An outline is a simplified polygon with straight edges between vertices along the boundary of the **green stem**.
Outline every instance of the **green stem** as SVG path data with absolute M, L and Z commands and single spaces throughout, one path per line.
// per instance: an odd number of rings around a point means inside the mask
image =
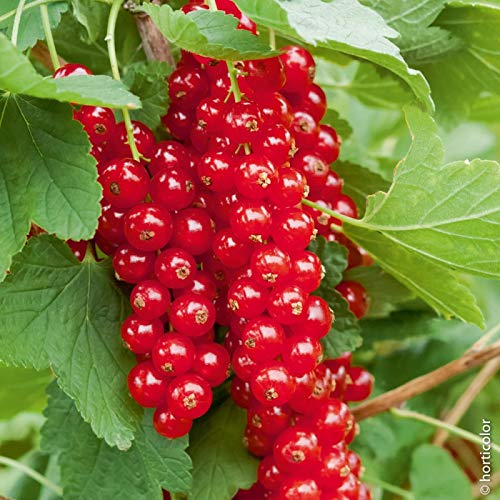
M 417 412 L 395 408 L 391 408 L 391 413 L 398 417 L 412 419 L 426 423 L 435 427 L 447 430 L 450 434 L 454 434 L 468 441 L 473 442 L 481 446 L 483 443 L 481 437 L 463 429 L 439 420 Z M 490 445 L 492 449 L 498 453 L 500 453 L 500 446 L 492 442 Z
M 25 0 L 20 0 L 15 12 L 15 15 L 13 23 L 11 41 L 14 46 L 16 46 L 21 19 L 24 8 Z
M 4 456 L 0 456 L 0 464 L 12 467 L 22 472 L 36 481 L 40 484 L 48 488 L 60 496 L 64 495 L 63 494 L 63 489 L 57 485 L 53 483 L 45 477 L 39 473 L 28 466 L 18 461 L 9 458 Z
M 209 7 L 210 10 L 213 11 L 217 11 L 218 9 L 217 10 L 216 0 L 207 0 L 207 2 L 206 2 Z
M 227 61 L 227 64 L 229 72 L 229 76 L 231 84 L 231 92 L 232 92 L 234 96 L 235 102 L 240 102 L 242 98 L 242 95 L 238 84 L 237 77 L 237 71 L 235 67 L 233 62 Z
M 344 222 L 347 222 L 353 225 L 360 225 L 357 220 L 344 215 L 322 206 L 316 203 L 310 201 L 306 199 L 302 199 L 302 204 L 306 205 L 324 213 L 328 214 L 330 216 L 338 219 Z
M 269 44 L 272 50 L 275 50 L 276 48 L 276 35 L 274 29 L 270 28 L 269 28 Z
M 363 481 L 372 485 L 377 486 L 386 491 L 390 492 L 403 498 L 414 500 L 414 495 L 409 491 L 399 487 L 386 482 L 378 478 L 373 477 L 363 473 L 362 479 Z
M 50 22 L 47 5 L 43 3 L 40 7 L 41 16 L 47 45 L 49 51 L 53 66 L 55 72 L 60 66 L 59 59 L 57 53 L 50 25 Z
M 109 15 L 107 29 L 106 38 L 108 49 L 108 54 L 113 78 L 118 81 L 121 80 L 115 45 L 115 32 L 117 20 L 123 1 L 124 0 L 113 0 Z M 123 117 L 127 133 L 128 141 L 132 154 L 134 160 L 139 161 L 140 159 L 140 155 L 137 149 L 133 133 L 133 127 L 128 108 L 122 108 Z

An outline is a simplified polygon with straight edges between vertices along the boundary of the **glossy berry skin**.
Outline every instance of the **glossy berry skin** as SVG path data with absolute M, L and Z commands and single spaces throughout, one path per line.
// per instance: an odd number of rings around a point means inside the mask
M 193 421 L 187 418 L 177 418 L 166 406 L 157 408 L 153 416 L 153 425 L 156 431 L 161 435 L 169 439 L 173 439 L 184 436 L 189 433 L 192 427 Z
M 321 124 L 319 128 L 318 141 L 314 151 L 328 164 L 335 162 L 339 157 L 341 141 L 335 129 L 329 126 L 330 125 Z
M 303 314 L 308 296 L 299 286 L 285 284 L 276 286 L 270 294 L 267 306 L 267 310 L 270 316 L 281 324 L 289 325 L 300 321 Z
M 289 255 L 278 246 L 274 244 L 267 244 L 254 251 L 251 258 L 252 277 L 259 283 L 269 286 L 273 286 L 284 281 L 289 273 L 291 268 L 291 260 Z
M 216 313 L 215 308 L 211 301 L 202 295 L 189 293 L 174 300 L 171 307 L 170 314 L 170 322 L 175 330 L 191 337 L 195 337 L 200 336 L 206 333 L 214 326 Z
M 292 413 L 290 409 L 286 406 L 265 406 L 256 402 L 251 404 L 247 413 L 247 421 L 248 425 L 255 427 L 266 434 L 274 436 L 282 432 L 290 426 Z
M 145 320 L 134 313 L 125 319 L 121 326 L 121 337 L 124 343 L 129 350 L 136 354 L 140 354 L 149 353 L 160 336 L 163 335 L 164 331 L 162 322 L 158 319 Z
M 342 494 L 349 500 L 359 500 L 359 495 L 360 483 L 358 479 L 355 475 L 351 473 L 346 478 L 341 486 L 339 487 L 338 492 Z
M 90 69 L 83 65 L 79 64 L 71 63 L 67 63 L 59 68 L 55 71 L 53 77 L 54 79 L 63 78 L 70 76 L 76 76 L 91 75 L 92 73 Z
M 130 295 L 130 301 L 133 311 L 141 318 L 147 320 L 152 320 L 159 317 L 168 312 L 171 301 L 169 290 L 156 280 L 147 280 L 139 283 L 135 286 Z
M 330 171 L 329 167 L 322 158 L 310 152 L 307 151 L 303 152 L 298 152 L 291 162 L 293 167 L 302 172 L 305 176 L 312 195 L 317 195 L 324 189 L 328 175 Z
M 323 338 L 330 330 L 333 319 L 332 313 L 326 301 L 320 297 L 314 296 L 310 296 L 307 301 L 304 313 L 301 321 L 291 326 L 292 332 L 305 334 L 315 338 Z
M 349 402 L 362 401 L 368 398 L 372 390 L 374 381 L 373 376 L 366 370 L 360 367 L 351 366 L 346 369 L 347 381 L 344 393 L 344 400 Z
M 149 151 L 155 144 L 155 140 L 153 132 L 144 124 L 142 122 L 133 120 L 132 122 L 134 141 L 138 151 L 142 155 L 148 157 Z M 117 123 L 114 140 L 112 146 L 112 147 L 117 157 L 131 157 L 131 150 L 128 141 L 128 135 L 124 122 Z
M 155 251 L 160 249 L 166 245 L 170 240 L 172 236 L 173 228 L 172 218 L 167 210 L 162 206 L 156 203 L 146 203 L 137 205 L 128 211 L 124 219 L 124 232 L 127 240 L 131 245 L 140 250 L 147 251 Z
M 338 447 L 332 446 L 323 450 L 321 457 L 321 461 L 317 469 L 316 480 L 321 488 L 328 489 L 334 489 L 339 488 L 350 473 L 350 468 L 347 462 L 347 457 L 345 452 Z
M 169 77 L 169 87 L 168 92 L 172 102 L 180 108 L 187 109 L 192 109 L 196 107 L 201 99 L 206 96 L 208 85 L 208 78 L 206 74 L 202 69 L 191 66 L 183 66 L 175 70 Z
M 334 445 L 342 441 L 350 430 L 353 424 L 353 418 L 348 407 L 344 403 L 337 399 L 330 399 L 322 404 L 312 416 L 312 423 L 318 436 L 325 445 Z
M 190 280 L 196 271 L 196 263 L 192 255 L 182 249 L 176 248 L 168 248 L 160 253 L 155 262 L 154 268 L 157 279 L 165 286 L 169 288 L 183 288 L 187 286 Z
M 243 318 L 253 318 L 263 313 L 267 305 L 268 295 L 267 287 L 250 279 L 239 279 L 232 284 L 228 291 L 227 297 L 229 306 L 234 314 Z
M 362 471 L 362 467 L 361 458 L 356 453 L 351 450 L 350 449 L 347 453 L 347 463 L 352 474 L 353 473 L 356 477 L 357 475 L 358 478 Z
M 277 166 L 280 166 L 291 159 L 296 152 L 295 141 L 288 128 L 281 123 L 273 123 L 261 132 L 260 140 L 253 145 L 253 150 L 258 153 L 266 157 Z
M 257 138 L 262 127 L 263 123 L 263 118 L 260 110 L 256 103 L 249 101 L 240 101 L 229 106 L 229 107 L 224 119 L 224 123 L 225 131 L 231 142 L 238 144 L 247 143 L 251 142 Z
M 193 255 L 199 255 L 205 253 L 211 248 L 214 235 L 214 223 L 206 210 L 198 208 L 186 208 L 176 214 L 173 218 L 173 224 L 172 245 L 190 252 Z
M 122 244 L 117 249 L 113 257 L 113 266 L 117 278 L 129 283 L 137 283 L 150 278 L 154 270 L 155 262 L 155 254 L 152 252 L 147 252 L 139 250 L 127 244 Z
M 293 114 L 291 126 L 291 132 L 295 139 L 296 145 L 299 150 L 310 150 L 314 151 L 315 146 L 318 140 L 319 128 L 318 124 L 310 114 L 301 110 L 296 110 Z
M 302 109 L 307 112 L 318 122 L 324 117 L 326 111 L 327 103 L 326 96 L 323 90 L 320 86 L 313 83 L 313 84 L 308 87 L 302 95 L 290 95 L 289 98 L 292 105 L 296 108 Z
M 149 178 L 146 170 L 141 164 L 131 159 L 118 159 L 109 162 L 101 175 L 99 180 L 103 187 L 103 197 L 113 206 L 119 208 L 128 208 L 140 203 L 148 193 L 149 187 Z
M 144 361 L 135 366 L 130 372 L 128 376 L 128 387 L 131 395 L 141 406 L 149 408 L 158 406 L 164 399 L 167 394 L 167 390 L 168 382 L 166 378 L 161 377 L 159 373 L 154 367 L 152 361 Z
M 248 408 L 249 404 L 253 397 L 249 381 L 244 381 L 239 378 L 236 375 L 231 382 L 230 393 L 231 391 L 231 397 L 234 403 L 241 408 Z
M 167 209 L 172 210 L 179 210 L 187 207 L 194 201 L 196 194 L 195 181 L 192 175 L 186 168 L 172 167 L 173 168 L 163 169 L 157 172 L 151 180 L 151 195 L 154 201 L 160 204 Z
M 165 376 L 172 377 L 183 374 L 189 370 L 194 362 L 195 354 L 195 347 L 192 341 L 186 336 L 174 332 L 170 332 L 161 336 L 152 349 L 152 360 L 155 367 L 158 371 L 163 372 Z
M 231 361 L 232 361 L 232 367 L 237 377 L 238 377 L 243 381 L 249 381 L 251 378 L 254 371 L 257 367 L 258 363 L 252 359 L 252 357 L 248 354 L 248 350 L 243 347 L 244 346 L 239 346 L 234 350 Z
M 85 240 L 73 241 L 75 240 L 67 240 L 66 242 L 69 247 L 76 258 L 81 262 L 84 260 L 86 254 L 87 246 L 88 242 Z
M 294 335 L 285 342 L 282 354 L 284 362 L 292 375 L 300 377 L 311 371 L 321 362 L 323 354 L 322 346 L 318 339 L 302 335 Z
M 243 343 L 243 348 L 255 362 L 270 361 L 281 353 L 285 339 L 285 332 L 278 322 L 266 316 L 259 316 L 249 321 L 242 332 L 241 339 Z
M 313 470 L 317 465 L 320 459 L 321 449 L 317 435 L 313 432 L 312 428 L 296 426 L 287 429 L 279 435 L 274 444 L 273 449 L 273 457 L 278 468 L 283 472 L 294 475 L 303 474 Z
M 221 121 L 225 113 L 225 104 L 223 100 L 215 97 L 209 96 L 200 101 L 196 109 L 196 118 L 197 124 L 203 127 L 209 134 L 213 134 L 217 132 Z
M 310 53 L 304 48 L 297 46 L 286 46 L 281 49 L 282 53 L 280 57 L 283 64 L 286 77 L 286 81 L 284 87 L 284 91 L 292 93 L 303 93 L 312 84 L 315 74 L 315 63 Z
M 305 251 L 295 254 L 292 260 L 292 265 L 290 281 L 300 287 L 304 292 L 309 293 L 315 290 L 319 287 L 324 275 L 325 271 L 320 259 L 316 254 L 308 251 Z
M 225 381 L 228 376 L 230 362 L 230 358 L 226 349 L 221 345 L 214 342 L 206 342 L 196 345 L 196 353 L 194 362 L 192 367 L 192 371 L 204 378 L 213 387 L 217 386 Z
M 197 166 L 199 178 L 204 186 L 211 191 L 219 193 L 226 193 L 231 191 L 234 186 L 234 164 L 230 154 L 222 151 L 212 152 L 209 151 L 202 156 Z
M 292 107 L 288 100 L 279 92 L 275 92 L 274 94 L 263 95 L 259 100 L 259 105 L 266 124 L 280 123 L 288 128 L 292 121 Z
M 168 140 L 164 141 L 161 141 L 152 146 L 149 152 L 150 163 L 148 164 L 148 168 L 151 174 L 154 175 L 163 169 L 178 168 L 182 169 L 189 168 L 189 161 L 188 163 L 189 152 L 183 145 L 175 141 Z
M 315 480 L 311 478 L 298 478 L 292 477 L 284 480 L 279 490 L 279 498 L 285 500 L 320 500 L 321 496 L 321 491 Z
M 126 240 L 124 230 L 124 218 L 127 212 L 127 209 L 120 209 L 113 206 L 107 200 L 101 201 L 102 208 L 98 223 L 97 233 L 107 240 L 112 243 L 122 243 Z
M 276 167 L 265 157 L 257 154 L 253 154 L 244 157 L 241 161 L 237 162 L 234 171 L 234 180 L 236 188 L 240 194 L 250 199 L 262 199 L 268 197 L 270 193 L 273 189 L 278 175 Z
M 184 288 L 174 290 L 174 297 L 176 298 L 186 293 L 192 293 L 199 294 L 203 295 L 212 301 L 216 299 L 217 293 L 217 289 L 215 281 L 206 271 L 197 271 L 189 281 L 189 284 Z
M 199 418 L 208 411 L 212 402 L 212 391 L 208 382 L 198 375 L 189 373 L 175 378 L 168 386 L 167 401 L 168 407 L 177 418 L 186 418 L 190 419 Z
M 314 222 L 310 216 L 305 212 L 296 208 L 287 208 L 279 211 L 273 215 L 274 222 L 273 225 L 273 240 L 282 248 L 286 248 L 290 253 L 304 250 L 315 237 L 315 229 Z
M 247 425 L 244 432 L 243 443 L 250 453 L 255 456 L 259 457 L 263 457 L 271 453 L 272 449 L 272 440 L 269 436 L 258 429 L 254 427 Z
M 260 463 L 258 469 L 257 475 L 259 483 L 266 489 L 273 491 L 277 491 L 282 483 L 286 477 L 277 467 L 272 456 L 266 456 Z
M 283 363 L 272 361 L 260 366 L 255 372 L 251 382 L 252 393 L 258 401 L 265 405 L 272 406 L 280 406 L 287 403 L 293 395 L 295 388 L 295 381 Z
M 270 194 L 270 200 L 279 208 L 292 207 L 300 203 L 303 198 L 307 196 L 309 190 L 305 176 L 299 171 L 293 168 L 282 168 L 279 172 L 278 178 L 274 185 L 274 189 Z
M 74 118 L 82 124 L 92 144 L 97 145 L 110 140 L 114 131 L 115 125 L 115 120 L 114 115 L 111 109 L 97 106 L 82 106 L 78 111 L 74 111 Z
M 368 301 L 365 288 L 360 283 L 352 281 L 343 281 L 336 288 L 342 295 L 348 303 L 350 309 L 357 318 L 359 319 L 366 315 L 368 307 Z
M 195 118 L 193 110 L 185 110 L 173 103 L 170 105 L 166 115 L 162 118 L 162 122 L 168 132 L 176 138 L 182 141 L 188 139 L 190 135 L 192 125 Z
M 243 241 L 249 241 L 257 243 L 264 243 L 270 235 L 272 230 L 272 221 L 270 207 L 264 202 L 245 199 L 235 204 L 232 208 L 229 216 L 231 228 L 233 229 L 235 236 Z
M 215 236 L 212 242 L 212 249 L 214 253 L 224 266 L 234 269 L 240 268 L 246 264 L 250 258 L 253 249 L 249 243 L 239 240 L 231 229 L 226 228 L 219 231 Z
M 337 212 L 348 217 L 353 218 L 357 218 L 358 214 L 356 205 L 353 199 L 348 196 L 344 194 L 341 194 L 332 201 L 332 209 Z M 333 220 L 336 224 L 340 225 L 343 223 L 339 220 L 334 218 Z
M 280 59 L 274 56 L 273 58 L 245 61 L 243 69 L 245 75 L 242 79 L 244 82 L 245 87 L 251 89 L 258 94 L 261 91 L 265 91 L 266 93 L 278 91 L 282 88 L 285 81 L 285 75 L 282 63 Z
M 337 198 L 341 193 L 343 186 L 343 181 L 335 172 L 330 170 L 326 179 L 326 182 L 320 194 L 320 198 L 328 202 L 332 200 Z

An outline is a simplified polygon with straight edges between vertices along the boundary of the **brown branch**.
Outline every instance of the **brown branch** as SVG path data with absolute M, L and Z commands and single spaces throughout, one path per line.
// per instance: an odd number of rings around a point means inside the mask
M 487 384 L 500 368 L 500 357 L 491 360 L 486 363 L 457 401 L 454 406 L 445 416 L 443 420 L 445 422 L 452 425 L 456 425 L 460 420 L 472 403 L 476 397 Z M 445 429 L 438 429 L 433 439 L 433 443 L 438 446 L 442 446 L 448 438 L 449 434 Z
M 31 49 L 30 54 L 44 66 L 53 73 L 54 69 L 50 55 L 49 51 L 46 44 L 40 41 L 38 41 L 35 46 Z M 62 57 L 58 57 L 61 67 L 67 63 Z
M 357 420 L 361 420 L 389 410 L 391 407 L 395 407 L 409 399 L 423 393 L 436 386 L 474 367 L 500 356 L 500 340 L 480 350 L 472 348 L 461 357 L 427 374 L 412 380 L 405 384 L 381 395 L 354 408 L 352 411 Z
M 175 61 L 173 57 L 169 42 L 162 34 L 159 29 L 145 12 L 136 12 L 134 15 L 137 27 L 142 40 L 144 51 L 148 60 L 154 60 L 167 62 L 171 67 L 175 66 Z M 152 3 L 159 5 L 161 1 L 157 0 L 152 0 Z

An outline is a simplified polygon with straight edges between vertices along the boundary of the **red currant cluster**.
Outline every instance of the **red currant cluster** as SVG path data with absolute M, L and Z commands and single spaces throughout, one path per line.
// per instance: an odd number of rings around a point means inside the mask
M 238 500 L 264 498 L 274 499 L 339 500 L 358 500 L 370 498 L 370 492 L 364 484 L 360 483 L 361 463 L 357 454 L 347 448 L 357 433 L 357 425 L 346 403 L 365 399 L 369 396 L 373 383 L 372 377 L 366 370 L 351 365 L 351 355 L 347 353 L 338 359 L 324 361 L 313 370 L 297 378 L 295 394 L 286 406 L 265 406 L 254 400 L 246 404 L 248 421 L 245 437 L 245 441 L 250 451 L 255 455 L 263 458 L 258 469 L 258 480 L 250 490 L 238 492 Z

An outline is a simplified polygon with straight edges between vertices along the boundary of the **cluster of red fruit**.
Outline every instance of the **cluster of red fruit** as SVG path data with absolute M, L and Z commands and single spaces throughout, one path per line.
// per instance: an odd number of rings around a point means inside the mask
M 251 453 L 263 457 L 253 498 L 316 499 L 369 498 L 369 492 L 359 481 L 360 459 L 346 448 L 355 435 L 355 422 L 344 402 L 365 399 L 371 390 L 372 378 L 365 370 L 350 366 L 350 356 L 324 362 L 320 339 L 330 331 L 334 315 L 323 298 L 313 295 L 325 273 L 319 257 L 305 249 L 318 233 L 349 248 L 349 267 L 369 264 L 368 257 L 351 242 L 331 229 L 342 222 L 300 204 L 304 197 L 351 217 L 357 217 L 355 202 L 342 192 L 342 180 L 328 167 L 339 155 L 340 140 L 332 127 L 320 123 L 326 111 L 326 96 L 314 82 L 315 64 L 310 52 L 298 46 L 283 47 L 280 57 L 229 64 L 184 52 L 169 80 L 170 107 L 162 122 L 173 139 L 157 142 L 150 128 L 139 122 L 133 122 L 133 138 L 141 160 L 133 160 L 125 123 L 116 123 L 112 110 L 84 105 L 73 113 L 89 135 L 103 190 L 102 212 L 94 241 L 103 252 L 113 256 L 113 265 L 118 279 L 135 285 L 129 297 L 134 313 L 122 323 L 122 338 L 139 362 L 128 375 L 130 393 L 142 407 L 155 407 L 154 425 L 159 433 L 171 439 L 189 433 L 193 419 L 205 414 L 212 402 L 212 388 L 227 379 L 230 357 L 235 375 L 231 384 L 232 398 L 249 413 L 245 442 Z M 358 318 L 366 314 L 366 293 L 359 283 L 343 282 L 337 288 Z M 256 33 L 255 24 L 241 13 L 232 2 L 217 0 L 218 7 L 239 18 L 239 28 Z M 56 72 L 55 77 L 91 73 L 87 68 L 69 63 Z M 214 325 L 228 327 L 223 346 L 214 341 Z M 207 6 L 192 1 L 183 10 L 187 12 Z

